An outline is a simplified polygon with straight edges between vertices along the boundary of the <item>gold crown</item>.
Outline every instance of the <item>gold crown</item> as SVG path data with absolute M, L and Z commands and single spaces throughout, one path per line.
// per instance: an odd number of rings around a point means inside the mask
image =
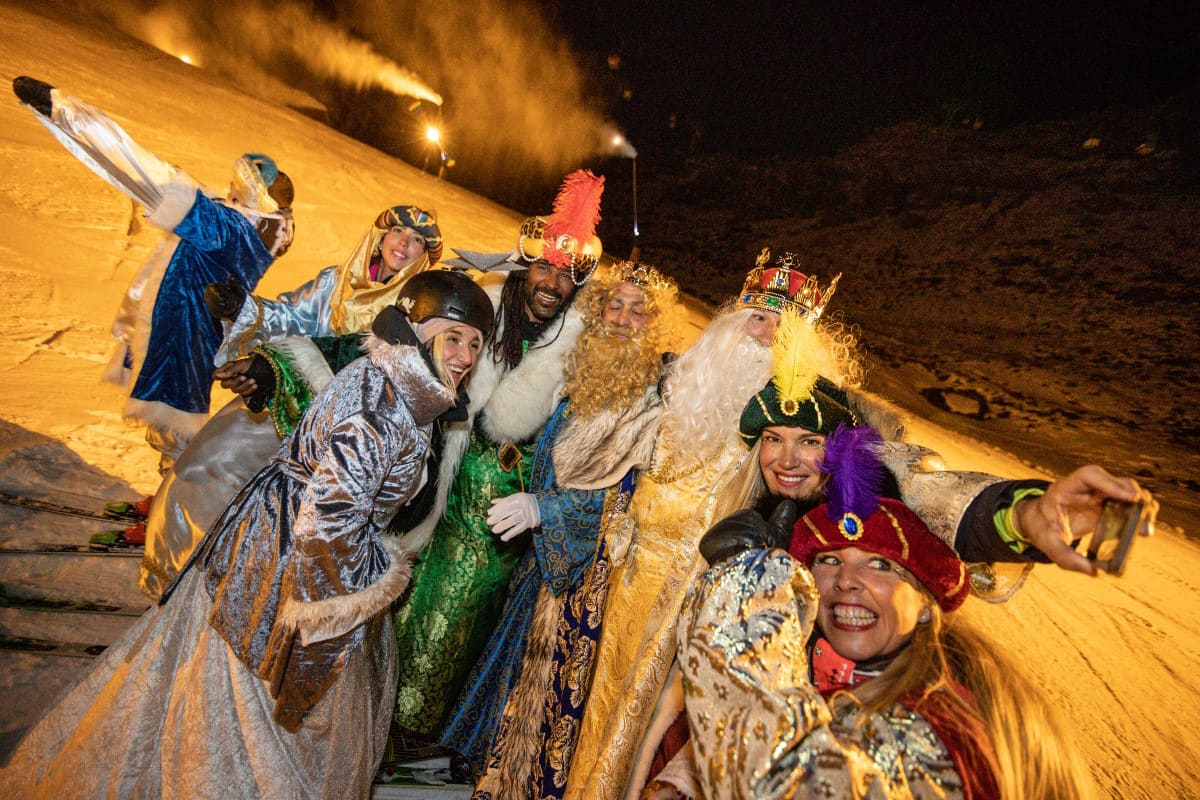
M 655 267 L 627 260 L 617 263 L 613 268 L 613 273 L 616 280 L 631 283 L 649 289 L 654 292 L 660 292 L 674 287 L 674 281 L 660 273 Z
M 792 308 L 801 313 L 810 324 L 815 324 L 823 314 L 828 303 L 835 292 L 842 273 L 838 274 L 825 289 L 821 289 L 815 275 L 807 275 L 801 271 L 798 256 L 788 251 L 778 258 L 775 265 L 767 266 L 770 260 L 770 248 L 763 248 L 756 260 L 756 267 L 749 272 L 737 302 L 738 307 L 748 307 L 780 313 L 787 308 Z

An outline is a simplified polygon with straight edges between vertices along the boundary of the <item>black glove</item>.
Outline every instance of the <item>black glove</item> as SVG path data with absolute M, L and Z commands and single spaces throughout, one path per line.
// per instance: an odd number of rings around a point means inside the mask
M 219 322 L 223 320 L 233 321 L 237 316 L 245 301 L 246 293 L 235 276 L 229 276 L 224 283 L 211 283 L 204 289 L 204 302 L 211 316 Z
M 250 356 L 251 362 L 244 375 L 256 381 L 257 387 L 254 393 L 244 399 L 245 404 L 250 411 L 257 413 L 262 411 L 273 394 L 275 387 L 275 374 L 267 359 L 257 352 Z
M 702 555 L 711 566 L 749 549 L 786 549 L 790 542 L 793 527 L 798 516 L 798 508 L 794 501 L 784 499 L 776 508 L 769 521 L 764 519 L 756 509 L 746 509 L 735 513 L 714 524 L 700 540 L 699 548 Z
M 409 319 L 405 313 L 396 306 L 392 305 L 383 308 L 378 314 L 372 324 L 372 333 L 392 345 L 401 344 L 415 346 L 419 343 Z
M 749 549 L 767 547 L 772 535 L 768 524 L 756 510 L 747 509 L 728 516 L 715 524 L 704 534 L 699 543 L 699 548 L 702 555 L 711 566 Z
M 787 550 L 790 545 L 795 525 L 799 515 L 799 507 L 793 499 L 784 498 L 778 504 L 768 520 L 768 525 L 772 539 L 767 546 L 774 548 Z
M 46 83 L 28 76 L 19 76 L 13 80 L 13 90 L 20 101 L 32 107 L 43 116 L 50 117 L 52 113 L 52 98 L 51 93 L 54 87 Z

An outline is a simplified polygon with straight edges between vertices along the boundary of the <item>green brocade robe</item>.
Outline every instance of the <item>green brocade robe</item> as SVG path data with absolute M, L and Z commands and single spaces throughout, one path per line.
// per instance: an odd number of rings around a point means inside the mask
M 393 613 L 394 630 L 398 648 L 399 681 L 394 716 L 398 726 L 435 738 L 441 731 L 446 716 L 502 612 L 510 576 L 527 544 L 501 543 L 485 522 L 492 500 L 525 490 L 531 466 L 533 442 L 519 447 L 522 457 L 518 467 L 509 472 L 499 466 L 499 445 L 491 442 L 478 423 L 472 428 L 469 445 L 448 496 L 446 511 L 414 567 L 410 593 Z

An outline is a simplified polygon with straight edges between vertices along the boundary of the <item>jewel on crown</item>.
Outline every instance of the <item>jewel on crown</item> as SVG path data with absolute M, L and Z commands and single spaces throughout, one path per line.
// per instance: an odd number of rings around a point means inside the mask
M 810 324 L 816 324 L 834 293 L 842 274 L 838 274 L 825 289 L 820 289 L 816 275 L 807 275 L 801 271 L 798 255 L 786 252 L 779 256 L 774 265 L 768 266 L 770 259 L 770 248 L 763 248 L 756 260 L 756 266 L 747 276 L 738 304 L 744 307 L 752 307 L 781 313 L 785 308 L 791 307 L 799 311 Z

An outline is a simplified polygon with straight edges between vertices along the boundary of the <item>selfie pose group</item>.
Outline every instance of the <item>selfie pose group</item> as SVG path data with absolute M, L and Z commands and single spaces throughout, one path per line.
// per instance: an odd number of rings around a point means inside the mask
M 123 343 L 135 374 L 184 346 L 202 350 L 192 370 L 240 395 L 206 423 L 178 431 L 150 512 L 142 587 L 158 601 L 27 734 L 0 773 L 9 797 L 369 797 L 389 739 L 443 747 L 479 798 L 1091 797 L 1094 785 L 1053 708 L 1004 652 L 959 617 L 970 594 L 1001 603 L 1037 561 L 1095 575 L 1097 562 L 1074 550 L 1114 503 L 1133 504 L 1128 532 L 1149 532 L 1157 504 L 1136 482 L 1088 465 L 1052 482 L 936 470 L 929 451 L 905 440 L 902 414 L 865 390 L 853 332 L 824 316 L 838 279 L 822 283 L 800 256 L 763 251 L 738 292 L 681 354 L 679 286 L 651 264 L 602 261 L 597 229 L 604 179 L 582 170 L 567 176 L 549 214 L 525 219 L 506 254 L 466 252 L 443 265 L 443 233 L 431 211 L 401 203 L 379 213 L 351 257 L 274 301 L 251 293 L 279 246 L 256 221 L 282 174 L 266 156 L 245 156 L 230 218 L 189 179 L 140 149 L 103 113 L 30 77 L 15 80 L 16 95 L 88 166 L 127 188 L 184 248 L 206 214 L 242 239 L 191 261 L 174 258 L 135 293 L 150 334 Z M 181 308 L 204 334 L 192 344 L 152 333 Z

